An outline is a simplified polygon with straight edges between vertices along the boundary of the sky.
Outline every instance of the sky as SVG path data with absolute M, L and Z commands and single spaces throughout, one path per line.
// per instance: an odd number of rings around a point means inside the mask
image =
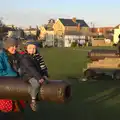
M 13 24 L 22 27 L 26 27 L 32 25 L 30 26 L 34 27 L 37 25 L 41 25 L 47 23 L 50 18 L 56 19 L 59 18 L 70 18 L 75 17 L 78 19 L 83 19 L 86 21 L 89 26 L 91 26 L 91 22 L 93 23 L 95 27 L 111 26 L 115 26 L 119 24 L 120 24 L 120 12 L 119 14 L 120 9 L 119 4 L 120 6 L 120 0 L 75 0 L 0 0 L 0 16 L 4 23 L 7 24 Z

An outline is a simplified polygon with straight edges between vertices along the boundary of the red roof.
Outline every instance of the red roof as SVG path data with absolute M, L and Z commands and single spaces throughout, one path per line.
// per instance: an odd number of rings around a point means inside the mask
M 119 28 L 120 24 L 118 24 L 118 25 L 113 28 L 117 28 L 115 29 Z
M 104 33 L 104 32 L 109 30 L 113 30 L 113 27 L 99 27 L 95 28 L 90 28 L 91 31 L 95 32 L 99 32 Z

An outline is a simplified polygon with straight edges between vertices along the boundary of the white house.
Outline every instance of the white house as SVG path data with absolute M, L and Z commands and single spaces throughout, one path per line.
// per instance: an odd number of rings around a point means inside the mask
M 64 47 L 71 47 L 72 42 L 76 42 L 75 41 L 80 39 L 80 36 L 76 35 L 65 35 L 64 38 Z
M 64 36 L 64 47 L 71 47 L 72 42 L 76 42 L 75 41 L 77 42 L 79 40 L 85 40 L 86 38 L 86 36 L 79 32 L 74 31 L 76 32 L 71 31 L 70 32 L 66 32 Z

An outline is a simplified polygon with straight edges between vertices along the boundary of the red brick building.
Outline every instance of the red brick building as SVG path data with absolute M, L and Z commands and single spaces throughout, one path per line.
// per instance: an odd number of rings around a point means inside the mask
M 90 31 L 94 33 L 99 33 L 103 34 L 107 32 L 105 31 L 112 31 L 113 29 L 113 27 L 98 27 L 96 28 L 90 28 Z

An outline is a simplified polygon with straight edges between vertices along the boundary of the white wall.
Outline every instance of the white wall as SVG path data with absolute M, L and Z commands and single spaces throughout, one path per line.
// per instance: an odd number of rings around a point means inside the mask
M 80 36 L 74 35 L 65 35 L 64 38 L 64 47 L 71 47 L 71 43 L 75 41 L 76 40 L 80 39 Z

